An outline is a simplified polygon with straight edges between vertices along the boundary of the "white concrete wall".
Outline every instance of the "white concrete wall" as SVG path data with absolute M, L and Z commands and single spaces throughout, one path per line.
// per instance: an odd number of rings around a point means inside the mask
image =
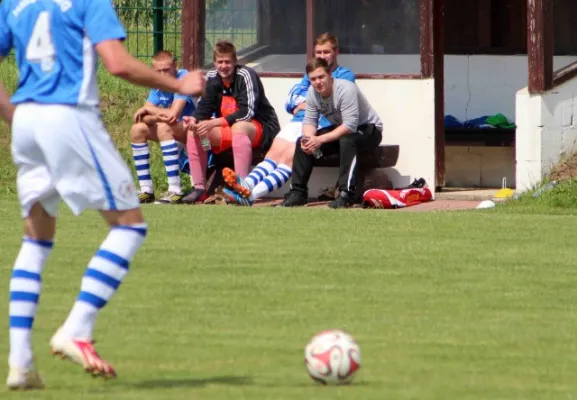
M 511 121 L 515 121 L 515 93 L 527 85 L 528 77 L 527 55 L 502 56 L 482 55 L 467 56 L 463 55 L 445 55 L 445 114 L 451 114 L 461 120 L 502 113 Z M 420 55 L 342 55 L 338 58 L 340 64 L 349 68 L 357 74 L 366 73 L 420 73 Z M 303 72 L 306 61 L 305 55 L 292 55 L 269 55 L 249 64 L 258 71 L 277 72 Z M 577 57 L 565 56 L 556 56 L 554 60 L 554 68 L 558 69 L 577 60 Z
M 434 93 L 433 80 L 357 80 L 359 86 L 383 121 L 384 125 L 383 144 L 396 144 L 400 145 L 399 159 L 395 168 L 387 169 L 387 176 L 395 186 L 407 186 L 413 179 L 422 177 L 432 184 L 434 183 Z M 284 110 L 284 105 L 289 89 L 298 82 L 298 78 L 262 78 L 266 94 L 278 114 L 281 126 L 289 122 L 291 116 Z M 309 195 L 314 198 L 320 189 L 334 185 L 338 176 L 336 169 L 324 168 L 317 168 L 312 177 L 309 187 Z M 274 195 L 283 194 L 286 190 L 286 186 L 283 191 Z
M 516 137 L 516 176 L 517 190 L 524 191 L 532 188 L 540 182 L 551 170 L 552 166 L 568 154 L 577 150 L 577 83 L 577 79 L 566 83 L 542 95 L 529 95 L 527 88 L 518 91 L 516 97 L 517 128 Z
M 491 56 L 487 55 L 469 56 L 447 55 L 445 59 L 445 114 L 451 114 L 462 120 L 502 113 L 520 126 L 517 136 L 517 150 L 477 147 L 447 147 L 446 180 L 448 186 L 463 186 L 500 187 L 504 176 L 510 188 L 538 181 L 563 152 L 573 146 L 573 130 L 572 91 L 564 88 L 560 93 L 547 95 L 543 100 L 531 98 L 521 89 L 527 86 L 528 76 L 527 55 Z M 434 110 L 432 81 L 372 80 L 359 80 L 359 84 L 385 123 L 384 142 L 402 145 L 397 167 L 388 172 L 394 186 L 406 185 L 412 178 L 424 177 L 429 182 L 434 182 Z M 420 60 L 418 55 L 341 55 L 338 62 L 358 73 L 420 73 Z M 303 72 L 306 58 L 302 55 L 270 55 L 250 64 L 258 71 L 291 72 Z M 266 91 L 276 110 L 283 126 L 291 118 L 284 110 L 284 102 L 289 89 L 298 79 L 264 78 Z M 311 196 L 315 196 L 318 187 L 330 186 L 336 179 L 336 170 L 316 171 L 311 182 Z M 554 58 L 554 68 L 558 69 L 575 61 L 577 57 L 559 56 Z M 541 142 L 545 146 L 541 155 Z M 515 163 L 519 166 L 515 175 Z

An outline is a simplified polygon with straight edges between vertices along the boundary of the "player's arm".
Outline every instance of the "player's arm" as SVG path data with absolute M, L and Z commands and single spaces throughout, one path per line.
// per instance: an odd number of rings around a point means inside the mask
M 11 30 L 8 26 L 7 21 L 8 10 L 7 1 L 0 1 L 0 63 L 2 63 L 3 59 L 9 54 L 12 47 L 12 42 L 13 42 Z M 15 107 L 10 102 L 10 98 L 2 82 L 0 80 L 0 117 L 11 124 Z
M 357 132 L 359 117 L 359 111 L 358 98 L 355 86 L 352 85 L 347 87 L 338 93 L 339 97 L 337 100 L 342 117 L 343 123 L 330 132 L 320 137 L 322 143 L 326 143 L 338 140 L 343 136 L 352 133 Z
M 200 71 L 189 73 L 184 79 L 178 80 L 173 77 L 159 74 L 129 54 L 122 43 L 126 35 L 110 0 L 86 0 L 83 4 L 85 8 L 84 21 L 84 28 L 87 35 L 101 59 L 106 69 L 112 74 L 134 84 L 176 93 L 181 93 L 187 95 L 200 95 L 204 86 L 204 77 Z
M 129 54 L 120 40 L 107 40 L 96 45 L 95 48 L 105 67 L 111 74 L 137 85 L 154 88 L 170 92 L 197 95 L 201 94 L 204 86 L 202 75 L 194 83 L 187 77 L 194 78 L 196 73 L 191 73 L 185 78 L 181 80 L 165 75 L 159 74 Z
M 287 101 L 285 109 L 289 113 L 294 115 L 301 111 L 306 109 L 306 101 L 298 105 L 295 105 L 291 102 Z M 310 81 L 307 74 L 305 74 L 302 79 L 298 86 L 298 90 L 303 93 L 307 92 L 310 86 Z M 293 95 L 292 92 L 289 96 Z M 290 100 L 290 96 L 289 99 Z
M 0 117 L 11 125 L 12 121 L 15 108 L 10 101 L 10 97 L 4 86 L 0 80 Z M 0 57 L 0 65 L 4 58 L 5 57 Z
M 155 118 L 156 122 L 161 122 L 169 124 L 174 124 L 179 118 L 184 108 L 187 103 L 187 100 L 181 99 L 175 99 L 172 104 L 170 108 L 166 109 L 162 108 L 157 108 L 152 116 Z
M 232 126 L 235 122 L 244 121 L 251 121 L 255 114 L 256 108 L 260 98 L 260 95 L 256 73 L 252 70 L 247 69 L 243 73 L 239 73 L 236 77 L 240 79 L 240 91 L 236 99 L 238 108 L 235 112 L 225 118 L 229 126 Z
M 313 88 L 309 87 L 307 98 L 305 111 L 305 115 L 303 119 L 303 137 L 312 137 L 316 135 L 318 123 L 320 116 L 314 90 Z
M 175 119 L 179 118 L 188 102 L 187 100 L 179 98 L 175 98 L 171 106 L 166 112 L 169 116 Z

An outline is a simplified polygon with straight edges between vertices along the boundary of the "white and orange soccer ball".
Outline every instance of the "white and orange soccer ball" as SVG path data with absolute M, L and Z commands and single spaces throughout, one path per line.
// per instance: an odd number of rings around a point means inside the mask
M 351 383 L 354 377 L 361 365 L 361 353 L 359 345 L 351 335 L 341 330 L 327 330 L 317 334 L 310 340 L 305 349 L 305 363 L 308 374 L 313 380 L 326 385 L 339 385 Z

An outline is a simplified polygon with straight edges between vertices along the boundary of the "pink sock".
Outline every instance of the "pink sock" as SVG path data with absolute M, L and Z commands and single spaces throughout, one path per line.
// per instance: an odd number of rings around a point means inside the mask
M 249 175 L 252 159 L 252 146 L 250 138 L 246 135 L 242 134 L 235 134 L 232 139 L 232 143 L 234 162 L 234 166 L 235 172 L 243 178 Z
M 195 189 L 204 189 L 206 181 L 206 171 L 208 162 L 208 158 L 207 154 L 202 147 L 202 145 L 199 138 L 195 136 L 194 140 L 189 136 L 187 143 L 187 149 L 189 160 L 189 166 Z

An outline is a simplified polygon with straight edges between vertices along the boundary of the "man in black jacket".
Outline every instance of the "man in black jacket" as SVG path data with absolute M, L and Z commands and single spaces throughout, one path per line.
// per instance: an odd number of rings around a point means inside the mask
M 192 117 L 184 118 L 185 125 L 189 131 L 187 146 L 190 169 L 195 189 L 182 199 L 183 203 L 191 204 L 202 201 L 207 197 L 205 191 L 208 142 L 212 151 L 217 154 L 232 148 L 235 172 L 244 178 L 249 174 L 252 158 L 252 149 L 260 147 L 266 154 L 280 128 L 276 113 L 266 97 L 262 83 L 256 72 L 249 67 L 238 65 L 235 46 L 227 41 L 219 41 L 215 46 L 213 53 L 215 69 L 208 72 L 205 90 Z

